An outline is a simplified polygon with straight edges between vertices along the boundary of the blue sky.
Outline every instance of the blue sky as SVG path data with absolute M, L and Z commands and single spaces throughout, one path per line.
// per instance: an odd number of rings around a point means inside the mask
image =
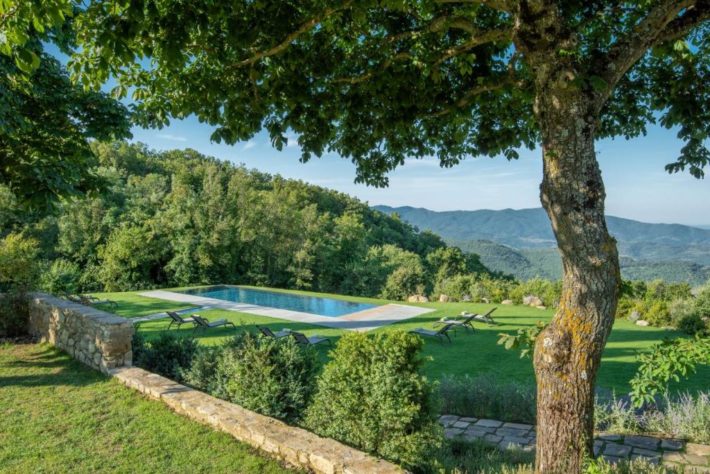
M 295 178 L 350 194 L 372 204 L 423 207 L 435 210 L 515 209 L 539 207 L 539 185 L 542 174 L 540 151 L 522 150 L 520 160 L 510 162 L 502 158 L 471 158 L 452 168 L 441 168 L 434 159 L 410 160 L 390 175 L 390 187 L 381 189 L 354 183 L 355 169 L 351 163 L 335 154 L 329 154 L 304 164 L 298 161 L 300 154 L 295 135 L 289 139 L 289 146 L 280 152 L 272 148 L 267 134 L 259 134 L 251 140 L 230 146 L 210 142 L 211 127 L 192 118 L 176 122 L 161 130 L 133 128 L 134 141 L 140 141 L 157 150 L 190 147 L 202 153 L 289 178 Z M 659 127 L 651 127 L 647 136 L 628 141 L 621 139 L 600 141 L 596 146 L 607 190 L 607 214 L 649 222 L 676 223 L 695 225 L 710 225 L 710 169 L 706 180 L 698 180 L 685 173 L 670 175 L 664 171 L 664 165 L 674 159 L 682 145 L 673 132 Z
M 434 210 L 518 209 L 540 207 L 539 192 L 542 170 L 540 151 L 521 150 L 520 159 L 510 162 L 501 157 L 469 159 L 452 168 L 441 168 L 434 159 L 412 160 L 390 174 L 389 188 L 376 188 L 354 183 L 355 165 L 335 154 L 328 154 L 304 164 L 298 161 L 300 154 L 295 135 L 290 137 L 289 145 L 280 152 L 271 147 L 269 137 L 263 132 L 246 142 L 230 145 L 211 143 L 209 138 L 214 128 L 190 117 L 162 129 L 133 129 L 134 141 L 140 141 L 157 150 L 192 148 L 202 153 L 270 173 L 302 180 L 350 194 L 373 205 L 425 207 Z M 685 173 L 670 175 L 664 171 L 664 165 L 674 160 L 683 144 L 676 137 L 676 132 L 659 127 L 649 127 L 647 136 L 628 141 L 622 139 L 598 141 L 597 151 L 607 191 L 606 214 L 649 222 L 710 226 L 710 168 L 707 179 L 698 180 Z M 67 58 L 52 45 L 46 45 L 48 51 L 65 64 Z M 107 92 L 113 86 L 110 82 L 103 87 Z

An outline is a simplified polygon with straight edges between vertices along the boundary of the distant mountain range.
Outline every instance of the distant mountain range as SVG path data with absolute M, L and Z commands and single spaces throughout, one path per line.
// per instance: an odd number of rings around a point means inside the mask
M 396 213 L 405 221 L 423 230 L 429 230 L 438 234 L 450 243 L 480 255 L 483 263 L 492 269 L 512 274 L 519 278 L 526 279 L 538 276 L 549 278 L 559 278 L 561 274 L 561 264 L 548 217 L 542 208 L 517 210 L 508 209 L 504 210 L 451 211 L 439 212 L 421 208 L 405 207 L 373 206 L 379 210 L 389 214 Z M 608 215 L 607 220 L 610 232 L 618 240 L 621 257 L 623 277 L 646 280 L 660 278 L 670 281 L 687 281 L 693 284 L 703 283 L 710 278 L 710 230 L 675 224 L 652 224 Z

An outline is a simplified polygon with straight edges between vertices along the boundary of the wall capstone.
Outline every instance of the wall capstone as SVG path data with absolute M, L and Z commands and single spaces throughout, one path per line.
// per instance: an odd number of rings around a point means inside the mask
M 132 365 L 132 337 L 135 330 L 130 320 L 93 308 L 42 293 L 33 293 L 30 298 L 29 333 L 44 342 L 48 342 L 62 349 L 81 362 L 104 373 L 108 373 L 111 369 Z

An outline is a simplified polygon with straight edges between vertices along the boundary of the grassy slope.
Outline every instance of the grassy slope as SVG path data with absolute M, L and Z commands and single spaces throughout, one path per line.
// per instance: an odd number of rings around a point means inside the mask
M 434 340 L 427 340 L 423 354 L 431 359 L 425 363 L 425 371 L 432 379 L 439 379 L 445 374 L 474 376 L 492 372 L 500 380 L 534 383 L 534 379 L 531 362 L 525 358 L 521 360 L 516 352 L 506 351 L 496 344 L 499 332 L 513 332 L 518 329 L 532 326 L 539 320 L 548 321 L 554 311 L 526 307 L 497 305 L 498 309 L 494 314 L 500 326 L 492 326 L 476 323 L 477 330 L 473 334 L 459 331 L 452 344 L 441 344 Z M 621 393 L 629 392 L 628 382 L 637 369 L 636 355 L 638 351 L 649 348 L 666 337 L 677 337 L 682 335 L 676 331 L 639 327 L 625 320 L 617 320 L 607 345 L 598 379 L 598 386 Z M 207 310 L 199 313 L 208 318 L 225 318 L 248 329 L 253 329 L 253 324 L 262 324 L 277 330 L 286 327 L 311 335 L 315 334 L 333 337 L 335 342 L 344 331 L 243 313 L 219 310 Z M 464 303 L 425 303 L 414 305 L 433 308 L 434 312 L 426 314 L 381 328 L 377 331 L 408 330 L 418 327 L 431 328 L 433 323 L 445 316 L 454 316 L 462 311 L 485 312 L 491 305 Z M 155 309 L 156 300 L 139 296 L 134 293 L 102 294 L 98 296 L 111 298 L 119 302 L 118 314 L 131 314 L 128 308 L 141 314 L 148 312 L 140 309 L 144 305 Z M 707 390 L 706 380 L 710 379 L 710 367 L 703 367 L 689 380 L 673 386 L 674 390 Z M 220 328 L 198 335 L 202 343 L 216 344 L 233 334 L 235 330 Z M 150 338 L 164 330 L 168 323 L 166 319 L 140 324 L 140 331 Z M 274 290 L 284 292 L 383 304 L 388 301 L 374 299 L 284 290 Z M 320 347 L 322 359 L 327 360 L 327 347 Z M 191 329 L 184 327 L 180 332 L 186 335 L 191 334 Z
M 268 473 L 287 472 L 277 462 L 258 456 L 253 450 L 230 437 L 175 414 L 159 402 L 145 399 L 135 392 L 73 360 L 65 354 L 45 345 L 6 345 L 0 345 L 0 463 L 2 472 L 137 472 L 217 472 Z

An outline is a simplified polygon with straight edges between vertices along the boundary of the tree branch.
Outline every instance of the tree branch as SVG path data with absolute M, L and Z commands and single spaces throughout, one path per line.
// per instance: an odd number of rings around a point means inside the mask
M 668 24 L 658 37 L 656 42 L 661 43 L 682 38 L 688 34 L 695 27 L 705 21 L 710 20 L 710 0 L 699 0 L 695 6 L 688 9 L 685 13 Z
M 507 78 L 496 82 L 492 81 L 488 84 L 480 85 L 469 90 L 463 96 L 453 103 L 440 110 L 427 115 L 426 118 L 435 118 L 443 116 L 466 106 L 471 102 L 473 98 L 484 93 L 499 90 L 516 83 L 509 75 Z
M 675 21 L 679 21 L 688 14 L 678 16 L 682 11 L 691 12 L 697 3 L 707 4 L 707 0 L 664 0 L 657 6 L 625 36 L 614 43 L 607 54 L 599 59 L 597 68 L 593 69 L 592 74 L 600 77 L 606 82 L 607 86 L 604 92 L 599 94 L 598 101 L 600 107 L 609 96 L 613 88 L 632 66 L 645 54 L 647 50 L 663 38 L 663 32 Z M 684 25 L 688 30 L 698 23 L 696 22 L 689 25 Z
M 298 29 L 289 34 L 282 42 L 269 49 L 257 52 L 251 57 L 238 62 L 232 65 L 232 67 L 244 67 L 255 63 L 266 57 L 272 56 L 280 53 L 287 49 L 292 42 L 305 33 L 313 29 L 326 18 L 335 13 L 347 9 L 353 2 L 353 0 L 348 0 L 338 7 L 326 9 L 322 14 L 309 20 L 301 25 Z
M 496 10 L 505 12 L 509 12 L 509 13 L 513 11 L 515 0 L 436 0 L 436 3 L 443 4 L 471 4 L 482 5 Z
M 510 37 L 512 33 L 508 30 L 492 30 L 480 32 L 480 36 L 474 36 L 469 41 L 445 50 L 443 55 L 431 64 L 436 66 L 449 59 L 482 44 L 488 43 L 505 39 Z M 364 82 L 374 77 L 377 73 L 385 70 L 391 66 L 396 61 L 404 59 L 410 59 L 413 57 L 410 53 L 404 52 L 399 52 L 382 62 L 381 65 L 374 70 L 357 76 L 336 78 L 332 81 L 335 83 L 344 83 L 353 85 Z

